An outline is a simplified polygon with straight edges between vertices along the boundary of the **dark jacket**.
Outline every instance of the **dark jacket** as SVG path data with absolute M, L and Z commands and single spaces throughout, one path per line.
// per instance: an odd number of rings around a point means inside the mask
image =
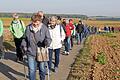
M 77 34 L 78 33 L 82 33 L 84 29 L 84 25 L 82 24 L 78 24 L 76 27 Z
M 49 21 L 47 17 L 43 16 L 42 23 L 46 25 L 48 28 Z
M 65 30 L 66 24 L 66 22 L 62 22 L 61 26 L 62 26 L 65 33 L 66 33 L 66 28 Z
M 33 30 L 31 28 L 32 25 L 30 25 L 32 24 L 28 25 L 26 31 L 24 35 L 24 38 L 21 45 L 24 49 L 26 46 L 27 50 L 26 53 L 32 55 L 32 56 L 36 56 L 36 53 L 37 47 L 43 47 L 48 46 L 46 47 L 50 46 L 51 40 L 50 34 L 48 28 L 43 24 L 41 28 L 38 32 L 34 33 Z M 35 34 L 35 40 L 32 38 L 34 38 L 34 34 Z M 36 44 L 35 42 L 36 39 Z

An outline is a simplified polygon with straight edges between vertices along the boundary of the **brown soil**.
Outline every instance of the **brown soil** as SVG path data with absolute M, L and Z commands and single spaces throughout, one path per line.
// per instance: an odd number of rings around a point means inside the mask
M 120 78 L 120 53 L 119 55 L 120 51 L 120 41 L 119 34 L 116 34 L 116 35 L 115 39 L 114 37 L 102 36 L 93 36 L 92 40 L 91 41 L 91 54 L 94 58 L 94 59 L 93 66 L 94 64 L 93 71 L 93 80 L 119 80 Z M 104 65 L 102 65 L 95 61 L 97 57 L 98 53 L 101 53 L 99 52 L 103 52 L 106 58 L 106 64 Z M 117 46 L 114 46 L 115 45 Z
M 110 34 L 92 35 L 90 36 L 85 43 L 85 45 L 78 55 L 78 56 L 75 61 L 72 67 L 67 80 L 120 80 L 120 37 L 119 39 L 120 33 L 113 33 L 115 34 Z M 103 53 L 105 57 L 105 64 L 101 64 L 98 60 L 98 55 L 101 53 Z

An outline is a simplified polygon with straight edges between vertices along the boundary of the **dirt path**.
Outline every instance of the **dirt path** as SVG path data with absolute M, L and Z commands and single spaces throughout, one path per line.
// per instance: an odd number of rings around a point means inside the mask
M 5 59 L 1 61 L 0 62 L 0 80 L 24 80 L 24 65 L 21 63 L 15 62 L 15 59 L 16 57 L 14 52 L 7 52 L 5 55 Z M 62 55 L 61 53 L 60 57 L 60 61 L 58 73 L 56 75 L 53 71 L 50 77 L 50 80 L 66 80 L 69 73 L 71 64 L 73 63 L 76 56 L 77 55 L 80 48 L 80 45 L 74 45 L 74 46 L 69 55 Z M 26 70 L 27 71 L 27 65 L 25 68 Z M 25 72 L 27 73 L 29 72 Z M 38 75 L 38 72 L 37 73 Z
M 70 71 L 71 65 L 74 61 L 74 59 L 75 59 L 77 54 L 78 54 L 80 47 L 81 46 L 75 45 L 74 46 L 69 55 L 60 55 L 60 59 L 61 61 L 59 65 L 59 69 L 57 74 L 53 73 L 53 75 L 51 75 L 51 80 L 66 80 Z

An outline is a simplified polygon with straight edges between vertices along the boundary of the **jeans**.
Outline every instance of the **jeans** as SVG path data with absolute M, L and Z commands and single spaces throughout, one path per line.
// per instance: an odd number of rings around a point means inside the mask
M 72 35 L 70 39 L 71 45 L 70 49 L 72 49 L 73 45 L 73 37 Z
M 66 37 L 64 41 L 65 45 L 65 51 L 68 52 L 69 52 L 71 44 L 71 42 L 70 37 Z
M 35 58 L 34 56 L 28 55 L 28 62 L 29 76 L 29 80 L 36 80 L 36 71 L 37 63 L 38 63 L 39 70 L 40 80 L 45 80 L 46 69 L 45 68 L 45 62 L 37 62 Z
M 48 62 L 49 70 L 51 70 L 52 66 L 52 60 L 53 50 L 55 53 L 55 63 L 54 67 L 58 67 L 59 63 L 59 60 L 60 48 L 54 50 L 53 49 L 49 49 L 49 61 Z
M 83 33 L 77 33 L 77 43 L 82 42 L 83 35 L 81 34 Z

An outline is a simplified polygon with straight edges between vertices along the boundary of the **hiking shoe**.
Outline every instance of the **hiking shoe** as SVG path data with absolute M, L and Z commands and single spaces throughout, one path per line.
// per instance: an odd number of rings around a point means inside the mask
M 65 54 L 68 52 L 64 51 L 64 55 Z
M 47 75 L 51 75 L 51 71 L 50 71 L 45 74 Z
M 66 54 L 66 51 L 63 52 Z
M 58 67 L 55 67 L 54 70 L 55 73 L 59 72 L 58 71 Z
M 65 53 L 68 55 L 69 55 L 69 52 Z
M 22 63 L 23 59 L 24 58 L 19 58 L 19 62 L 20 60 Z
M 17 62 L 19 62 L 19 59 L 17 58 L 14 60 Z
M 51 70 L 46 69 L 46 75 L 51 75 Z

